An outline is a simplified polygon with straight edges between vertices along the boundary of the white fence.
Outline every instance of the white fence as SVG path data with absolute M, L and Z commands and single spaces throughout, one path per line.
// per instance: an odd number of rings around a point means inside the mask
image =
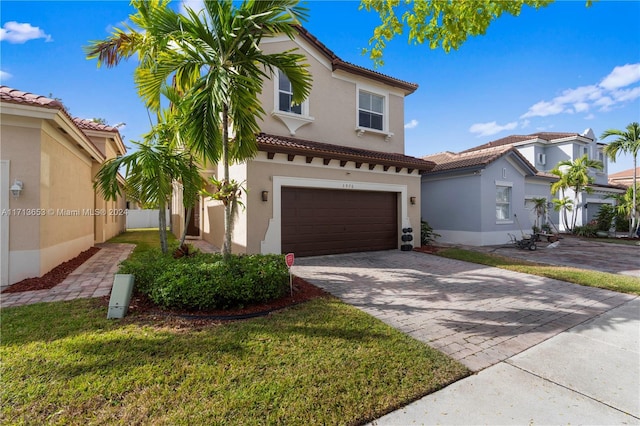
M 127 213 L 126 224 L 126 229 L 137 228 L 159 228 L 159 210 L 155 209 L 153 210 L 148 209 L 140 210 L 133 210 L 129 209 Z M 170 218 L 169 215 L 169 209 L 166 210 L 167 226 L 169 223 Z

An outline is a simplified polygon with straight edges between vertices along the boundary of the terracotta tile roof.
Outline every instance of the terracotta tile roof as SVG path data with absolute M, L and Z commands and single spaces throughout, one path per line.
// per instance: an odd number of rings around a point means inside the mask
M 71 125 L 77 127 L 80 133 L 84 139 L 85 147 L 90 156 L 99 162 L 103 162 L 105 159 L 104 155 L 86 135 L 73 117 L 69 113 L 60 101 L 43 96 L 27 92 L 22 91 L 5 86 L 0 86 L 0 101 L 3 102 L 33 106 L 59 110 L 71 123 Z
M 539 139 L 550 141 L 570 137 L 577 137 L 575 136 L 586 137 L 577 133 L 547 132 L 539 132 L 526 135 L 512 135 L 496 140 L 468 149 L 462 152 L 467 152 L 479 150 L 493 147 L 511 145 L 527 141 L 533 141 Z
M 400 88 L 406 91 L 410 94 L 417 90 L 418 86 L 417 84 L 401 80 L 360 66 L 344 61 L 325 45 L 321 42 L 307 30 L 301 26 L 295 26 L 301 36 L 321 51 L 331 62 L 333 71 L 338 69 L 375 80 L 396 87 Z
M 402 154 L 373 151 L 305 140 L 295 138 L 271 135 L 262 133 L 257 136 L 258 147 L 260 151 L 274 154 L 278 153 L 290 155 L 298 155 L 310 158 L 321 158 L 328 161 L 333 160 L 352 161 L 358 164 L 366 163 L 370 165 L 381 165 L 387 167 L 405 168 L 425 172 L 433 168 L 434 163 Z
M 105 131 L 110 132 L 119 133 L 118 129 L 114 127 L 107 125 L 101 124 L 93 121 L 89 119 L 76 118 L 72 119 L 76 125 L 80 128 L 84 130 L 88 130 Z
M 498 146 L 472 151 L 464 151 L 457 154 L 450 152 L 439 153 L 423 157 L 424 160 L 430 161 L 437 164 L 429 173 L 444 171 L 476 167 L 483 167 L 504 156 L 510 153 L 514 154 L 520 159 L 531 169 L 532 173 L 536 173 L 537 171 L 534 166 L 529 163 L 516 149 L 510 146 Z
M 608 175 L 609 180 L 624 179 L 633 179 L 633 173 L 634 169 L 632 167 L 631 169 L 625 170 L 612 174 Z M 637 168 L 636 169 L 636 177 L 637 175 L 640 179 L 640 167 L 639 167 Z
M 61 110 L 65 109 L 63 105 L 60 101 L 39 95 L 33 94 L 28 92 L 24 92 L 4 85 L 0 87 L 0 100 L 4 102 L 8 102 L 12 103 L 30 105 Z

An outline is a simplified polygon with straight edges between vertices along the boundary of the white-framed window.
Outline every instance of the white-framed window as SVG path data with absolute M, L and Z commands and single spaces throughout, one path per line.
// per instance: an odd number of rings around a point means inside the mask
M 278 110 L 280 111 L 292 113 L 302 115 L 302 104 L 293 104 L 292 101 L 293 95 L 293 91 L 292 86 L 290 81 L 287 77 L 282 71 L 278 70 Z
M 385 130 L 385 108 L 386 100 L 384 96 L 364 90 L 360 89 L 358 95 L 358 127 L 383 131 Z
M 538 153 L 537 163 L 541 165 L 545 165 L 546 163 L 546 154 L 542 153 Z
M 310 111 L 309 100 L 305 99 L 301 104 L 292 104 L 293 92 L 291 83 L 284 73 L 280 70 L 273 76 L 274 92 L 274 108 L 271 115 L 281 121 L 286 127 L 291 135 L 295 136 L 297 129 L 314 121 L 314 117 L 310 116 Z
M 511 201 L 512 195 L 511 186 L 502 185 L 496 184 L 496 221 L 511 221 Z

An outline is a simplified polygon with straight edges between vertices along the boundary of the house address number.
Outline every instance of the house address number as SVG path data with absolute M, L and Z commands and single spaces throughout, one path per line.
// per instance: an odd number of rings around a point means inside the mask
M 350 184 L 346 183 L 341 186 L 345 189 L 354 189 L 355 187 L 355 185 L 354 184 Z

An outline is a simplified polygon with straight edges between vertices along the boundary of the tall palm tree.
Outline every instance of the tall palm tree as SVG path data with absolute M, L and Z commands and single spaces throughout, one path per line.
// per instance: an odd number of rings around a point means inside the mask
M 637 122 L 633 122 L 626 126 L 626 131 L 614 129 L 609 129 L 602 133 L 600 139 L 604 139 L 611 136 L 617 136 L 618 138 L 607 145 L 604 149 L 605 154 L 614 162 L 615 162 L 619 153 L 631 154 L 633 158 L 632 204 L 632 206 L 637 206 L 637 190 L 636 188 L 638 180 L 637 173 L 637 161 L 640 150 L 640 124 Z M 630 231 L 629 236 L 632 236 L 634 231 L 637 232 L 640 225 L 638 218 L 638 210 L 630 214 Z
M 103 164 L 96 175 L 94 186 L 105 199 L 115 199 L 122 192 L 117 177 L 120 169 L 124 167 L 126 178 L 125 193 L 134 194 L 138 201 L 147 204 L 157 205 L 159 210 L 159 230 L 162 253 L 168 252 L 166 213 L 167 204 L 171 196 L 174 181 L 180 182 L 186 190 L 184 195 L 185 205 L 193 204 L 194 192 L 204 187 L 204 181 L 199 172 L 198 168 L 194 166 L 188 153 L 182 151 L 178 151 L 168 143 L 156 143 L 149 140 L 142 143 L 136 143 L 137 150 L 125 156 L 111 159 Z
M 592 190 L 590 186 L 595 180 L 593 176 L 589 173 L 590 169 L 604 170 L 602 162 L 595 160 L 590 160 L 586 154 L 572 161 L 568 160 L 559 162 L 551 172 L 561 178 L 551 185 L 551 192 L 554 193 L 561 189 L 564 197 L 564 189 L 570 189 L 574 192 L 573 207 L 579 206 L 579 198 L 582 192 L 592 193 Z M 576 225 L 578 209 L 574 208 L 572 212 L 571 229 L 572 231 Z
M 304 63 L 305 57 L 292 51 L 273 54 L 265 54 L 259 46 L 263 39 L 280 35 L 293 39 L 296 31 L 295 27 L 305 16 L 305 9 L 300 7 L 297 0 L 246 0 L 236 7 L 234 0 L 204 0 L 204 8 L 200 13 L 187 8 L 186 15 L 181 15 L 168 8 L 165 0 L 132 0 L 137 13 L 130 18 L 142 31 L 132 29 L 118 30 L 107 40 L 92 43 L 87 50 L 88 57 L 112 67 L 123 58 L 138 54 L 140 61 L 134 76 L 140 94 L 148 106 L 155 110 L 159 109 L 163 89 L 170 80 L 183 93 L 185 108 L 183 127 L 185 147 L 205 161 L 223 165 L 223 184 L 230 185 L 229 163 L 245 161 L 253 157 L 257 151 L 256 135 L 260 130 L 257 121 L 265 113 L 258 99 L 264 81 L 280 70 L 288 77 L 293 89 L 293 103 L 299 104 L 308 96 L 311 86 L 311 77 Z M 231 254 L 232 206 L 225 204 L 225 236 L 222 250 L 226 259 Z

